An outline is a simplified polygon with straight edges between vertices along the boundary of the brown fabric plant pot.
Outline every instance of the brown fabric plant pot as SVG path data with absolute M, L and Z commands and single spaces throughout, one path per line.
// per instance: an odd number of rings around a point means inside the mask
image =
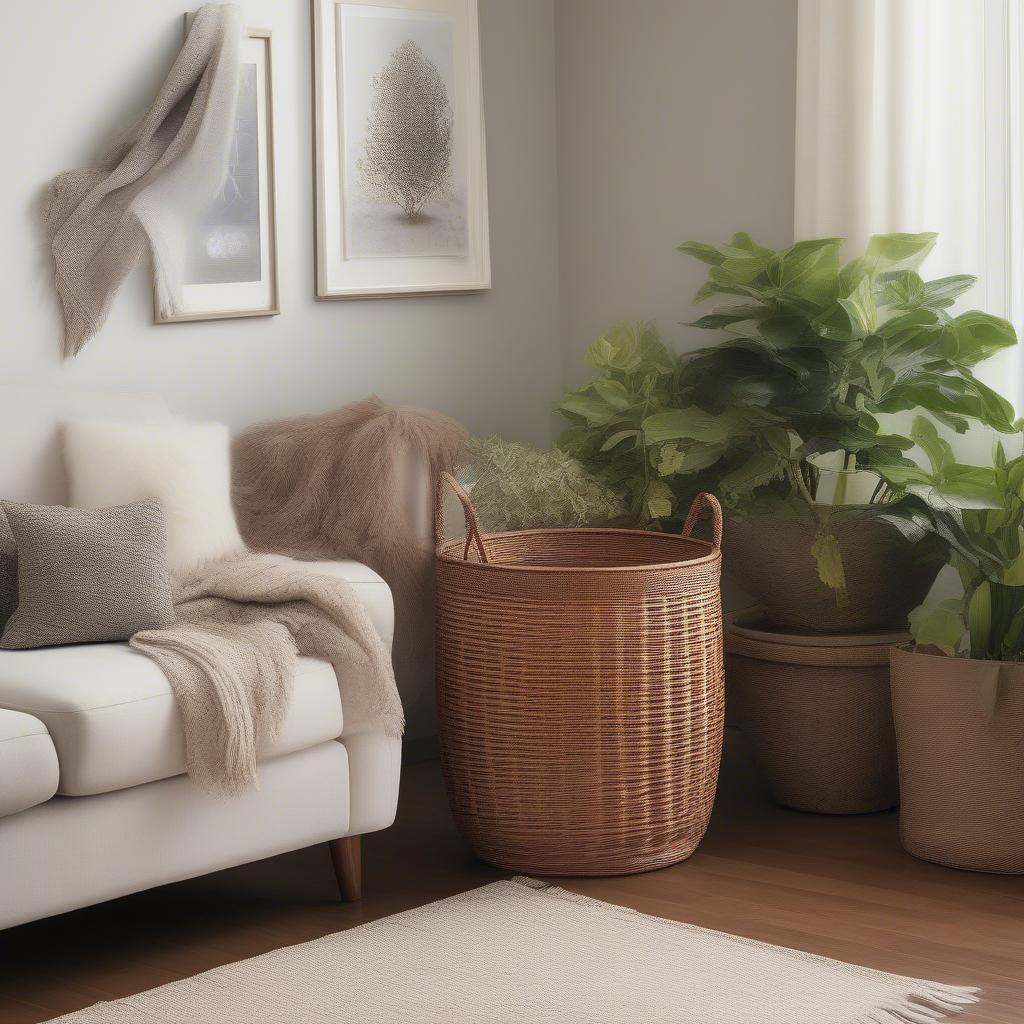
M 730 614 L 725 622 L 726 682 L 739 727 L 776 802 L 795 809 L 825 814 L 856 814 L 888 810 L 898 803 L 897 763 L 890 700 L 888 654 L 891 644 L 906 641 L 906 634 L 825 637 L 766 631 L 763 610 L 755 609 Z
M 829 522 L 841 552 L 846 580 L 845 601 L 821 581 L 811 549 L 819 530 L 819 520 L 807 506 L 797 506 L 773 516 L 735 515 L 726 519 L 723 543 L 723 564 L 730 579 L 765 608 L 768 620 L 781 629 L 836 634 L 851 634 L 904 628 L 910 611 L 923 601 L 943 563 L 943 555 L 927 542 L 914 546 L 905 541 L 895 528 L 880 519 L 877 506 L 851 505 L 831 508 Z
M 907 647 L 891 651 L 893 704 L 899 757 L 901 798 L 900 834 L 903 845 L 914 856 L 951 867 L 995 873 L 1024 874 L 1024 664 L 983 661 L 928 654 Z

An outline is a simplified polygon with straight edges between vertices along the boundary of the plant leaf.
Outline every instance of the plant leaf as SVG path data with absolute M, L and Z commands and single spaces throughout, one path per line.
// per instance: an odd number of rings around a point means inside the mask
M 922 605 L 912 611 L 909 616 L 910 630 L 916 644 L 920 646 L 936 646 L 949 656 L 956 656 L 966 629 L 962 608 L 962 602 L 958 600 L 946 600 L 938 603 Z
M 616 432 L 609 437 L 603 444 L 600 449 L 601 452 L 606 452 L 615 447 L 628 438 L 635 438 L 639 436 L 640 431 L 636 429 L 629 429 Z
M 870 238 L 865 253 L 864 260 L 871 268 L 873 273 L 916 270 L 933 248 L 937 239 L 937 234 L 933 232 L 897 233 L 875 235 Z
M 988 657 L 992 625 L 992 595 L 991 586 L 988 580 L 983 580 L 970 596 L 967 607 L 967 622 L 971 645 L 971 657 L 977 659 L 984 659 Z
M 818 576 L 822 583 L 837 593 L 837 600 L 840 604 L 845 603 L 846 581 L 842 557 L 837 538 L 827 527 L 823 527 L 817 534 L 811 547 L 811 553 L 816 562 Z

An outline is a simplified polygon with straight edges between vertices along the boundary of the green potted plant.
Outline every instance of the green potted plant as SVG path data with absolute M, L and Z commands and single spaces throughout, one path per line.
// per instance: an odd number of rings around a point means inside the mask
M 890 628 L 905 621 L 907 613 L 927 592 L 941 564 L 938 545 L 929 541 L 911 545 L 877 514 L 898 494 L 897 472 L 916 467 L 906 454 L 915 440 L 885 425 L 892 415 L 919 409 L 960 433 L 974 420 L 1004 432 L 1016 429 L 1011 405 L 972 375 L 975 364 L 1017 340 L 1009 322 L 975 310 L 953 316 L 948 308 L 975 280 L 964 275 L 925 282 L 916 272 L 937 237 L 928 233 L 874 236 L 863 255 L 841 266 L 838 239 L 805 240 L 781 251 L 767 249 L 740 233 L 723 247 L 688 241 L 680 249 L 710 265 L 709 278 L 696 297 L 730 296 L 730 304 L 696 321 L 695 326 L 727 334 L 717 344 L 679 357 L 668 352 L 651 326 L 619 326 L 593 344 L 587 354 L 596 379 L 564 396 L 558 408 L 570 423 L 559 443 L 614 487 L 625 489 L 633 518 L 645 526 L 672 528 L 697 490 L 713 490 L 728 508 L 725 549 L 727 573 L 767 608 L 771 621 L 786 628 L 849 633 Z
M 931 470 L 906 470 L 901 476 L 907 496 L 888 510 L 886 517 L 912 541 L 926 534 L 941 539 L 960 580 L 960 595 L 917 608 L 909 617 L 915 644 L 891 651 L 891 684 L 899 763 L 901 799 L 901 839 L 906 849 L 916 856 L 953 867 L 1003 873 L 1024 873 L 1024 456 L 1007 458 L 1003 445 L 997 441 L 991 467 L 959 465 L 950 446 L 923 417 L 915 421 L 915 434 L 928 458 Z

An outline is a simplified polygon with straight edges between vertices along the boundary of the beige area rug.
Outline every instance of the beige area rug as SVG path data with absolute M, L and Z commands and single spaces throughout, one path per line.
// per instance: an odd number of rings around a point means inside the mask
M 69 1024 L 431 1024 L 779 1024 L 929 1024 L 976 1001 L 975 991 L 892 975 L 709 930 L 643 915 L 526 878 L 494 883 L 430 905 L 236 963 L 143 993 L 58 1018 Z

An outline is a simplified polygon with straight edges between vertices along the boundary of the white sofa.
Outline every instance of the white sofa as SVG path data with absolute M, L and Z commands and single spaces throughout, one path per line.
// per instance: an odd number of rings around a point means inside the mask
M 0 651 L 0 929 L 312 844 L 329 842 L 343 898 L 359 897 L 359 836 L 391 825 L 397 808 L 401 742 L 378 734 L 347 735 L 334 669 L 323 661 L 299 659 L 294 695 L 281 734 L 260 765 L 259 788 L 236 799 L 215 798 L 197 790 L 186 776 L 181 726 L 167 679 L 153 662 L 122 644 L 92 644 L 25 651 Z M 67 499 L 59 441 L 59 422 L 77 414 L 134 419 L 168 415 L 164 405 L 146 396 L 0 386 L 0 499 L 60 503 Z M 390 646 L 394 621 L 390 590 L 378 575 L 357 562 L 315 562 L 321 571 L 350 580 L 384 641 Z

